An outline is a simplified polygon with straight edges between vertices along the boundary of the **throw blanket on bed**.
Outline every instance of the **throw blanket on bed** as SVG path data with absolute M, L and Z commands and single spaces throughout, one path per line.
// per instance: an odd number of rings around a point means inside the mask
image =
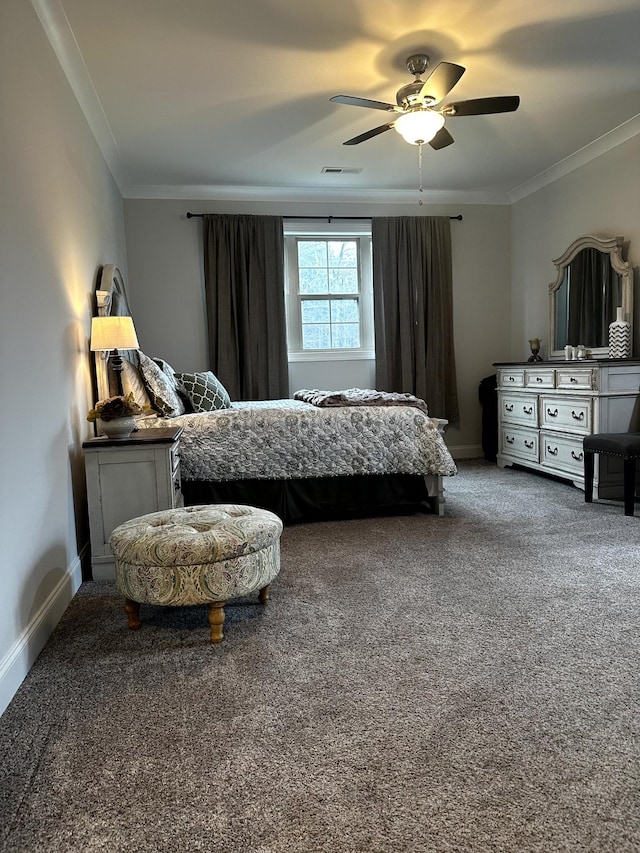
M 411 406 L 419 409 L 428 415 L 428 409 L 425 401 L 411 394 L 392 392 L 385 392 L 369 389 L 352 388 L 338 391 L 323 391 L 316 389 L 312 390 L 302 389 L 294 392 L 294 399 L 303 401 L 319 407 L 364 406 Z
M 397 473 L 450 476 L 456 474 L 456 466 L 434 422 L 422 412 L 412 407 L 338 407 L 318 408 L 301 400 L 236 402 L 228 409 L 140 421 L 142 427 L 184 426 L 180 442 L 181 471 L 184 480 L 217 481 L 248 479 L 283 479 L 361 474 L 382 474 Z

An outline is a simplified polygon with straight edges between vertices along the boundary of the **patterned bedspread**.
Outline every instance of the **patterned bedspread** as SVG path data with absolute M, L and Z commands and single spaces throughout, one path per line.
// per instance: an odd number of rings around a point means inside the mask
M 180 449 L 182 477 L 186 480 L 219 481 L 246 479 L 284 479 L 346 475 L 403 473 L 451 476 L 456 473 L 456 466 L 434 422 L 416 407 L 387 406 L 321 408 L 296 400 L 235 402 L 230 409 L 184 415 L 169 419 L 149 419 L 141 422 L 142 427 L 183 426 Z

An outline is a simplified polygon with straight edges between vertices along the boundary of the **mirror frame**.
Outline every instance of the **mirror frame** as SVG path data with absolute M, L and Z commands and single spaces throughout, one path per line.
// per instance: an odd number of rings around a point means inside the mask
M 622 286 L 622 305 L 624 319 L 630 323 L 631 338 L 633 342 L 633 276 L 631 263 L 622 259 L 623 237 L 603 238 L 587 235 L 575 240 L 559 258 L 553 261 L 557 269 L 557 278 L 549 284 L 550 308 L 550 343 L 552 348 L 555 343 L 556 313 L 556 293 L 562 284 L 564 279 L 565 270 L 580 251 L 586 248 L 593 248 L 609 256 L 612 269 L 621 276 Z M 589 358 L 608 358 L 610 349 L 608 347 L 587 348 Z M 564 359 L 564 349 L 550 349 L 549 359 Z

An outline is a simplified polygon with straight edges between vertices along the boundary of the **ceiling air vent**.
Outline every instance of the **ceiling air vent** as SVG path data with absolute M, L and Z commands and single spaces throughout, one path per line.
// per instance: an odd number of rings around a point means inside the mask
M 328 166 L 324 166 L 321 171 L 324 174 L 357 174 L 361 172 L 363 168 L 353 167 Z

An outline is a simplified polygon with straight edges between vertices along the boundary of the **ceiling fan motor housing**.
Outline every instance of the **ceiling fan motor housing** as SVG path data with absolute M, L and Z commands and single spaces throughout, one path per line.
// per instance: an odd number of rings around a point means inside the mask
M 396 99 L 398 106 L 405 108 L 409 108 L 422 104 L 422 100 L 417 99 L 419 94 L 424 85 L 424 81 L 416 81 L 400 88 L 396 94 Z M 434 103 L 434 98 L 427 97 L 424 100 L 427 106 Z

